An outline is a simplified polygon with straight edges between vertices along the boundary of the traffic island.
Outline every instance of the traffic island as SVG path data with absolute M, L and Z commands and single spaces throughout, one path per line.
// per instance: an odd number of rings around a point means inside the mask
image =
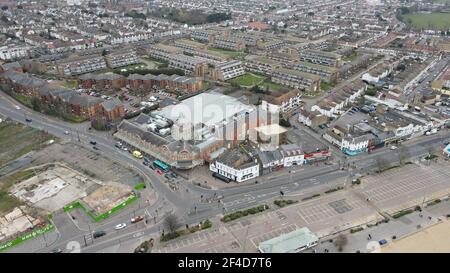
M 251 215 L 259 213 L 269 209 L 269 206 L 267 205 L 259 205 L 261 206 L 254 207 L 246 210 L 238 211 L 226 215 L 220 220 L 223 222 L 229 222 L 248 215 Z
M 292 204 L 298 203 L 298 201 L 296 200 L 276 200 L 275 199 L 274 204 L 281 208 Z
M 189 228 L 188 225 L 186 229 L 179 230 L 165 234 L 162 235 L 160 241 L 162 242 L 166 242 L 173 239 L 183 236 L 195 233 L 195 232 L 211 228 L 212 226 L 212 222 L 208 219 L 203 222 L 201 222 L 197 225 Z

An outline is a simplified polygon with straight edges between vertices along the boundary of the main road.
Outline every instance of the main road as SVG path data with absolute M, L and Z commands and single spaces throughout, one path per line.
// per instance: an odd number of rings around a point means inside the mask
M 211 190 L 198 187 L 190 183 L 183 183 L 190 190 L 189 194 L 173 191 L 164 183 L 163 178 L 137 160 L 129 154 L 114 147 L 115 141 L 111 135 L 90 132 L 85 125 L 76 125 L 43 115 L 26 108 L 19 109 L 15 107 L 18 103 L 5 94 L 0 93 L 0 113 L 12 119 L 38 129 L 45 131 L 62 139 L 77 141 L 82 145 L 90 148 L 90 141 L 96 141 L 100 152 L 117 161 L 129 166 L 147 177 L 159 197 L 158 205 L 163 197 L 173 207 L 178 215 L 183 218 L 183 223 L 193 224 L 220 214 L 258 204 L 264 203 L 273 198 L 279 196 L 281 191 L 287 194 L 322 185 L 335 186 L 341 178 L 348 177 L 358 171 L 366 171 L 376 166 L 375 158 L 380 156 L 389 163 L 398 161 L 398 152 L 387 149 L 381 149 L 369 155 L 365 154 L 348 160 L 350 167 L 345 169 L 336 164 L 313 167 L 300 171 L 294 169 L 271 178 L 261 178 L 259 184 L 247 184 L 219 190 Z M 107 247 L 161 230 L 161 222 L 150 226 L 145 225 L 133 230 L 127 229 L 99 239 L 94 246 L 89 246 L 82 251 L 90 251 L 101 246 Z M 436 148 L 442 146 L 442 140 L 450 136 L 449 131 L 442 131 L 437 135 L 426 137 L 405 144 L 411 157 L 418 157 L 428 153 L 429 147 Z M 50 247 L 42 249 L 44 252 L 56 247 L 65 248 L 65 244 L 71 240 L 82 242 L 85 232 L 81 231 L 61 239 Z M 113 217 L 104 228 L 113 230 L 113 226 L 129 218 L 122 213 L 122 217 Z M 33 122 L 27 123 L 25 117 L 31 118 Z

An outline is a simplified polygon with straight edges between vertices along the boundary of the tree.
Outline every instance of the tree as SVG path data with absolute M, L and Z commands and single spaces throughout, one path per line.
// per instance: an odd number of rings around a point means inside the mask
M 95 129 L 100 131 L 104 131 L 108 130 L 108 122 L 104 119 L 100 118 L 96 118 L 91 120 L 91 126 Z
M 358 98 L 357 102 L 357 106 L 359 107 L 363 107 L 365 105 L 366 101 L 365 97 L 363 96 L 362 96 Z
M 399 157 L 400 165 L 403 165 L 407 162 L 405 162 L 410 156 L 409 151 L 407 147 L 402 145 L 403 146 L 400 146 L 398 154 L 399 154 Z
M 381 172 L 387 167 L 387 163 L 381 156 L 377 156 L 375 160 L 377 168 L 377 172 Z
M 167 228 L 170 232 L 171 233 L 175 232 L 178 226 L 179 226 L 179 222 L 178 217 L 174 214 L 170 213 L 164 220 L 164 224 L 165 228 Z
M 342 252 L 344 247 L 345 246 L 346 246 L 348 242 L 347 238 L 344 234 L 340 234 L 334 241 L 334 244 L 336 248 L 337 248 L 339 252 Z

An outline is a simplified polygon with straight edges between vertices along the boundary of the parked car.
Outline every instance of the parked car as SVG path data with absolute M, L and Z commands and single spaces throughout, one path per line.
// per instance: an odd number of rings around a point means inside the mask
M 28 122 L 32 122 L 32 119 L 28 118 L 26 118 L 25 121 Z
M 144 219 L 143 216 L 139 216 L 135 217 L 131 219 L 131 223 L 136 223 L 142 221 Z
M 92 145 L 96 145 L 98 143 L 95 141 L 91 140 L 90 143 Z
M 390 149 L 392 150 L 396 150 L 398 148 L 395 146 L 391 146 Z
M 100 149 L 96 146 L 93 146 L 94 151 L 95 150 L 99 150 Z
M 127 226 L 126 223 L 122 223 L 115 226 L 116 231 L 117 230 L 119 230 L 125 228 Z
M 157 173 L 161 175 L 164 173 L 160 170 L 158 169 L 157 169 Z
M 155 170 L 155 167 L 151 164 L 149 164 L 149 167 L 154 170 Z
M 148 166 L 149 164 L 149 162 L 144 160 L 143 163 L 143 165 Z
M 93 233 L 93 238 L 98 238 L 103 236 L 107 234 L 106 233 L 105 231 L 97 231 Z
M 66 130 L 65 132 L 64 130 L 64 134 L 67 135 L 70 133 Z
M 380 245 L 384 245 L 387 244 L 387 241 L 384 239 L 380 240 L 379 243 Z
M 63 251 L 59 248 L 55 249 L 54 250 L 53 248 L 52 253 L 63 253 Z
M 21 108 L 17 105 L 16 104 L 15 109 L 20 110 Z

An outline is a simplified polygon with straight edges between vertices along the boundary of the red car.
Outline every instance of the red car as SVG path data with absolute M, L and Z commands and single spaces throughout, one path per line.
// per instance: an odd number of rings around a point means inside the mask
M 144 218 L 142 216 L 138 216 L 136 217 L 131 219 L 131 223 L 136 223 L 143 220 Z
M 157 169 L 157 173 L 161 175 L 164 173 L 159 169 Z

